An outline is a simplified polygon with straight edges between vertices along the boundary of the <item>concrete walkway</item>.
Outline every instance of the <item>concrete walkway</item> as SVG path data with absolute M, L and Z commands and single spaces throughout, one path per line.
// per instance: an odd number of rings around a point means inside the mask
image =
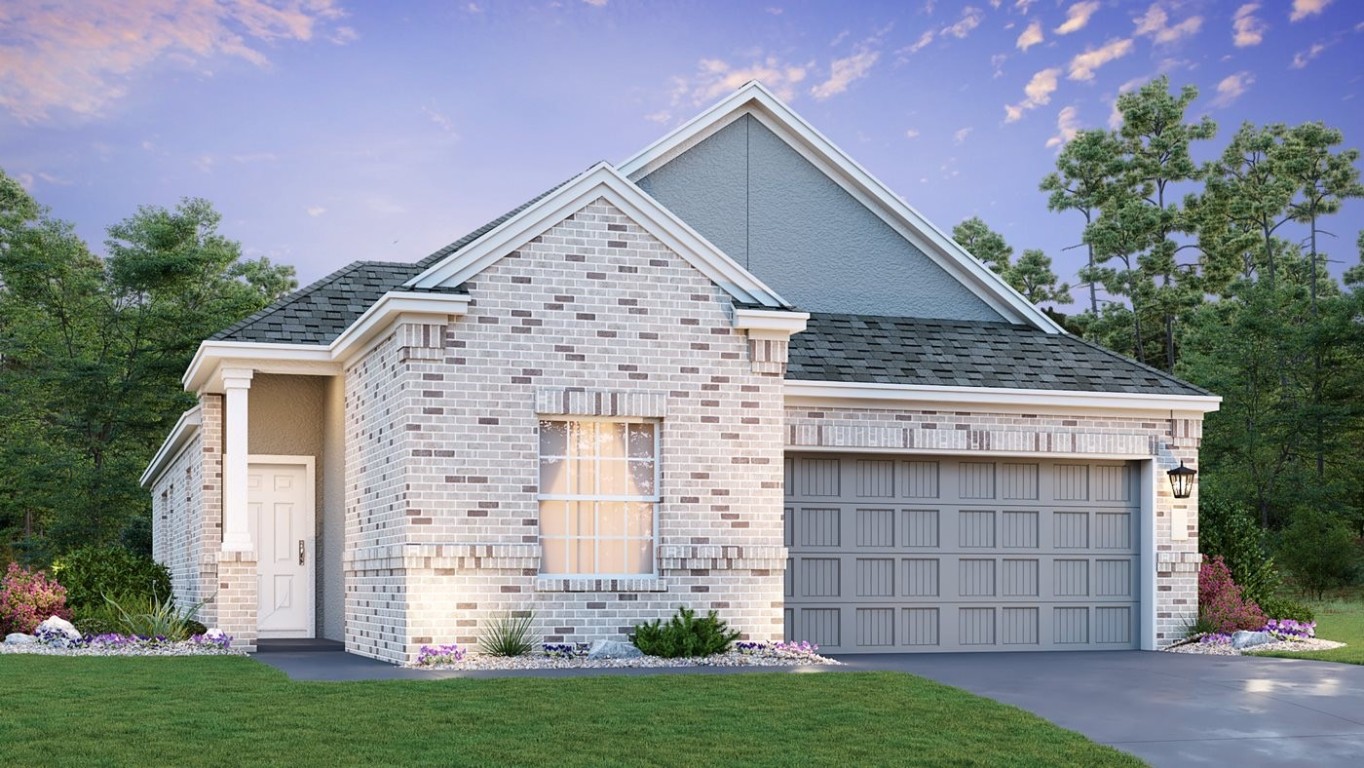
M 1364 666 L 1284 659 L 1204 656 L 1131 651 L 1104 652 L 995 653 L 845 656 L 841 667 L 800 668 L 802 672 L 896 671 L 922 676 L 1027 710 L 1056 724 L 1138 756 L 1155 766 L 1240 765 L 1245 766 L 1364 766 Z M 793 668 L 697 668 L 488 672 L 435 672 L 406 669 L 337 651 L 261 653 L 254 657 L 298 680 L 425 680 L 521 676 L 562 677 L 614 675 L 789 673 Z

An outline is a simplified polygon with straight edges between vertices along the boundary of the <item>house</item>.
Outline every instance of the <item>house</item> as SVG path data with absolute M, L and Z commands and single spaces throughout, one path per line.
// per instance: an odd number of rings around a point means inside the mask
M 1159 648 L 1178 638 L 1196 614 L 1197 499 L 1175 499 L 1164 474 L 1181 462 L 1196 467 L 1202 419 L 1220 400 L 1203 390 L 1068 335 L 757 83 L 747 85 L 621 165 L 599 164 L 417 263 L 355 262 L 203 342 L 182 380 L 199 404 L 181 418 L 142 477 L 154 496 L 155 556 L 171 569 L 179 603 L 205 602 L 203 617 L 253 648 L 258 638 L 320 637 L 343 641 L 351 653 L 409 663 L 424 643 L 475 643 L 492 619 L 532 609 L 536 633 L 549 643 L 619 638 L 639 622 L 672 614 L 679 605 L 714 610 L 753 640 L 808 639 L 830 652 Z

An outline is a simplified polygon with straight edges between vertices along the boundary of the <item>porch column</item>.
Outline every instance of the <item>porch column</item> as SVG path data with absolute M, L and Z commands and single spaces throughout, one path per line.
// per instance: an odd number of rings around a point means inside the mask
M 248 395 L 253 375 L 252 369 L 229 368 L 221 371 L 225 396 L 223 477 L 222 484 L 223 535 L 222 550 L 226 552 L 251 552 L 255 549 L 250 536 L 248 522 L 247 476 L 248 472 Z

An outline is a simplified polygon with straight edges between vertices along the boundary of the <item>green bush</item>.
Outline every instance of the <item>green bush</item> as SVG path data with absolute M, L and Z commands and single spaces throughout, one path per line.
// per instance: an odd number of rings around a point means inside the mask
M 694 611 L 683 606 L 678 608 L 678 613 L 665 624 L 658 620 L 637 625 L 634 632 L 630 637 L 631 642 L 645 654 L 666 658 L 709 656 L 727 651 L 735 640 L 740 636 L 740 632 L 728 629 L 726 622 L 719 619 L 716 611 L 710 611 L 705 618 L 696 619 Z
M 115 546 L 100 547 L 88 546 L 70 552 L 58 558 L 52 565 L 52 574 L 67 590 L 69 604 L 76 610 L 84 608 L 97 608 L 104 605 L 104 594 L 126 600 L 169 599 L 171 592 L 170 576 L 166 568 L 147 556 L 134 553 L 124 548 Z
M 531 631 L 534 613 L 528 612 L 511 612 L 503 616 L 491 620 L 487 634 L 480 639 L 480 648 L 483 653 L 493 656 L 514 657 L 526 655 L 532 650 Z
M 73 611 L 72 623 L 85 636 L 108 634 L 112 633 L 125 634 L 126 630 L 122 626 L 118 611 L 107 604 L 95 607 L 85 607 Z
M 105 601 L 112 611 L 104 616 L 113 617 L 119 628 L 113 631 L 123 634 L 150 637 L 163 637 L 172 641 L 184 641 L 194 634 L 203 633 L 192 631 L 204 627 L 195 619 L 202 603 L 192 607 L 183 613 L 175 607 L 173 601 L 156 597 L 126 596 L 119 598 L 106 597 Z
M 1350 583 L 1360 566 L 1360 552 L 1347 522 L 1340 517 L 1314 508 L 1304 508 L 1295 512 L 1292 522 L 1282 533 L 1279 556 L 1293 575 L 1298 585 L 1313 598 L 1319 600 L 1328 588 Z
M 1310 607 L 1290 599 L 1276 596 L 1272 596 L 1258 602 L 1267 618 L 1279 620 L 1290 619 L 1301 622 L 1312 622 L 1315 618 L 1314 612 Z
M 1268 556 L 1264 534 L 1248 508 L 1233 501 L 1208 493 L 1199 499 L 1199 550 L 1208 560 L 1221 555 L 1234 580 L 1241 588 L 1244 597 L 1261 604 L 1271 599 L 1283 582 L 1272 558 Z

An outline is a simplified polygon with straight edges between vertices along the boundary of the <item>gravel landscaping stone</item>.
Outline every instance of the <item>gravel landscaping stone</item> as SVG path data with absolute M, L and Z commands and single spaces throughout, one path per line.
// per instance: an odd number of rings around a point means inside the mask
M 672 659 L 641 655 L 635 658 L 591 659 L 582 656 L 568 657 L 553 657 L 541 655 L 531 655 L 516 657 L 499 657 L 470 653 L 457 663 L 434 665 L 408 665 L 418 669 L 445 670 L 496 670 L 563 669 L 689 667 L 707 666 L 716 667 L 763 667 L 825 665 L 837 665 L 842 662 L 813 654 L 790 656 L 761 651 L 748 653 L 732 652 L 704 657 Z
M 102 657 L 125 656 L 147 656 L 246 655 L 242 652 L 234 649 L 222 649 L 215 646 L 192 643 L 187 641 L 144 646 L 114 647 L 100 646 L 67 648 L 40 643 L 22 644 L 0 644 L 0 655 L 11 654 L 26 654 L 60 656 L 95 656 Z
M 1245 649 L 1254 652 L 1268 651 L 1289 652 L 1300 652 L 1326 650 L 1343 647 L 1347 644 L 1321 639 L 1311 638 L 1277 641 L 1253 646 Z M 1165 648 L 1165 652 L 1192 654 L 1232 656 L 1241 656 L 1243 652 L 1227 643 L 1201 643 L 1194 641 L 1186 644 Z

